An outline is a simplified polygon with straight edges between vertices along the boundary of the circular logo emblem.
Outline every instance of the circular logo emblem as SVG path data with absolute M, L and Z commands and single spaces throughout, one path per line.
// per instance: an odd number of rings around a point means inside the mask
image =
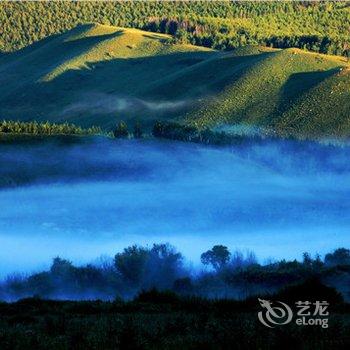
M 265 310 L 258 313 L 258 317 L 261 323 L 267 327 L 272 328 L 276 325 L 284 325 L 289 323 L 292 319 L 293 313 L 290 307 L 286 304 L 279 301 L 275 302 L 278 303 L 278 306 L 273 306 L 271 301 L 266 300 L 258 299 L 260 304 Z

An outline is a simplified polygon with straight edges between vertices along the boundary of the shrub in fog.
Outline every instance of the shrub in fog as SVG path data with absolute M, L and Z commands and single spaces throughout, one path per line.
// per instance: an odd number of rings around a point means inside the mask
M 175 248 L 168 244 L 154 244 L 152 248 L 139 247 L 135 245 L 124 249 L 122 253 L 115 254 L 115 266 L 117 271 L 125 282 L 125 283 L 134 288 L 140 288 L 142 289 L 154 287 L 161 288 L 171 288 L 172 285 L 175 279 L 179 277 L 183 268 L 182 265 L 182 255 L 175 250 Z

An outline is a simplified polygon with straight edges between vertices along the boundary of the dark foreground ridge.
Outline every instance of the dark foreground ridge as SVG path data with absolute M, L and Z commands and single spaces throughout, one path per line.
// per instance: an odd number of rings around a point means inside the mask
M 133 301 L 125 302 L 118 299 L 112 302 L 92 301 L 49 301 L 36 298 L 24 299 L 12 304 L 0 303 L 0 346 L 2 350 L 23 349 L 175 349 L 260 349 L 346 349 L 350 344 L 350 305 L 334 298 L 338 293 L 314 280 L 298 286 L 290 287 L 275 295 L 268 296 L 269 300 L 281 300 L 290 304 L 298 300 L 313 300 L 319 298 L 332 301 L 329 308 L 328 327 L 314 326 L 298 326 L 293 320 L 288 324 L 271 328 L 267 328 L 259 322 L 257 315 L 261 308 L 257 299 L 253 298 L 242 301 L 226 300 L 212 300 L 190 297 L 180 297 L 171 292 L 159 292 L 155 289 L 140 293 Z M 317 291 L 317 298 L 309 297 Z

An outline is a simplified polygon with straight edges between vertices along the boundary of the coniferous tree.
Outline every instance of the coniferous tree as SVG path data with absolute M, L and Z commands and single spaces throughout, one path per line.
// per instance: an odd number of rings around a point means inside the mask
M 127 138 L 129 135 L 129 133 L 127 125 L 124 121 L 120 121 L 117 125 L 113 133 L 115 138 Z

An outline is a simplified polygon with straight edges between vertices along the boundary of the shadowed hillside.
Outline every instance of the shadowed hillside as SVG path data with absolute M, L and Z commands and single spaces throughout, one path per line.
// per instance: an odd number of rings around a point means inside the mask
M 58 122 L 68 121 L 84 126 L 98 125 L 107 129 L 113 128 L 117 120 L 124 120 L 132 124 L 137 119 L 147 126 L 153 124 L 156 119 L 174 119 L 196 124 L 201 127 L 231 124 L 252 124 L 277 130 L 280 134 L 317 137 L 322 136 L 348 136 L 350 132 L 349 114 L 350 108 L 350 77 L 345 58 L 317 54 L 295 49 L 280 50 L 261 47 L 244 47 L 231 52 L 219 52 L 211 49 L 183 44 L 174 44 L 171 36 L 96 24 L 87 24 L 76 28 L 66 33 L 52 36 L 14 53 L 0 56 L 0 117 L 8 119 L 32 120 Z

